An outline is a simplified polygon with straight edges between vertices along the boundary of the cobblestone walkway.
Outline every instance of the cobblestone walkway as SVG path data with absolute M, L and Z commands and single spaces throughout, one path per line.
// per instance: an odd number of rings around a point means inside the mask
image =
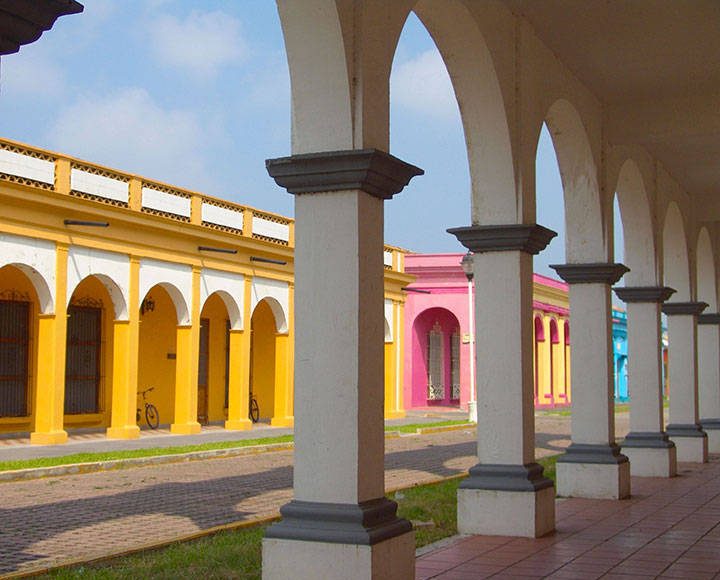
M 50 566 L 71 560 L 95 558 L 191 534 L 214 526 L 275 515 L 281 505 L 290 499 L 292 480 L 292 452 L 284 451 L 241 457 L 190 462 L 0 484 L 0 575 Z M 464 472 L 475 463 L 475 430 L 463 430 L 386 440 L 386 488 L 393 489 L 431 481 Z M 557 453 L 568 444 L 569 417 L 538 417 L 538 455 Z M 619 421 L 618 432 L 625 430 L 623 422 Z
M 536 540 L 504 537 L 476 536 L 462 538 L 417 559 L 416 580 L 436 579 L 441 580 L 521 579 L 544 578 L 560 580 L 679 578 L 698 580 L 720 578 L 720 457 L 713 456 L 709 465 L 681 464 L 679 476 L 671 479 L 653 478 L 632 478 L 633 497 L 625 501 L 569 499 L 557 501 L 557 530 L 555 534 Z

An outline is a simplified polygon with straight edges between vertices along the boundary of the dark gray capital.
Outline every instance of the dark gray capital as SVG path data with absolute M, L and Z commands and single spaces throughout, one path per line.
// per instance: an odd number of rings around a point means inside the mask
M 626 303 L 631 303 L 635 302 L 642 303 L 660 303 L 668 300 L 675 291 L 673 288 L 661 286 L 657 287 L 648 286 L 650 287 L 617 287 L 612 289 L 619 298 Z
M 708 304 L 704 302 L 699 302 L 668 302 L 663 304 L 662 308 L 662 312 L 667 315 L 694 315 L 696 316 L 700 314 L 707 308 Z
M 267 171 L 277 184 L 293 194 L 306 194 L 335 191 L 361 190 L 380 199 L 389 199 L 404 188 L 412 177 L 424 174 L 423 170 L 382 151 L 374 149 L 364 149 L 303 154 L 280 158 L 266 160 Z
M 532 254 L 537 254 L 544 249 L 557 233 L 538 224 L 511 224 L 509 225 L 488 225 L 484 226 L 476 225 L 464 227 L 451 228 L 446 231 L 456 236 L 460 243 L 474 253 L 479 253 L 516 250 Z
M 564 281 L 569 284 L 582 284 L 601 283 L 611 285 L 616 283 L 629 269 L 625 265 L 618 263 L 587 263 L 583 264 L 568 264 L 550 265 Z
M 703 313 L 698 316 L 697 324 L 705 325 L 716 325 L 720 324 L 720 313 Z
M 18 52 L 20 46 L 31 43 L 37 40 L 43 32 L 51 29 L 57 19 L 62 16 L 83 12 L 83 5 L 73 0 L 11 0 L 3 2 L 0 6 L 0 55 L 4 55 Z

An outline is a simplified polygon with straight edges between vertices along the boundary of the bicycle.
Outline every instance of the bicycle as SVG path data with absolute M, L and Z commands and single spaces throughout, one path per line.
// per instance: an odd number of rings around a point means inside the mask
M 144 414 L 146 422 L 149 428 L 153 430 L 157 429 L 159 425 L 159 413 L 156 407 L 151 403 L 147 402 L 146 398 L 146 394 L 154 389 L 154 387 L 149 387 L 149 388 L 138 393 L 138 397 L 142 395 L 144 406 Z M 142 410 L 139 407 L 136 412 L 136 422 L 140 423 Z
M 249 407 L 249 417 L 252 422 L 256 424 L 259 420 L 260 416 L 258 403 L 256 399 L 253 395 L 251 390 L 250 394 Z

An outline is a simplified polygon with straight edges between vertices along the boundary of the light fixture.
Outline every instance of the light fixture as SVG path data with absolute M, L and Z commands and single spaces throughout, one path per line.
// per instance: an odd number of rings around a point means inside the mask
M 250 256 L 250 261 L 268 263 L 280 265 L 285 265 L 288 263 L 285 261 L 279 260 L 254 256 Z
M 215 252 L 220 253 L 233 254 L 237 254 L 237 249 L 222 248 L 207 246 L 198 246 L 198 251 Z
M 420 289 L 407 287 L 402 287 L 401 290 L 407 292 L 417 293 L 426 294 L 431 294 L 431 291 L 429 290 Z
M 151 296 L 148 295 L 142 302 L 140 307 L 140 311 L 143 315 L 147 312 L 152 312 L 155 308 L 155 303 Z
M 474 275 L 473 266 L 473 253 L 469 250 L 463 257 L 460 264 L 469 282 L 473 280 Z
M 77 226 L 100 227 L 108 227 L 110 222 L 100 221 L 82 220 L 68 219 L 64 219 L 64 226 Z

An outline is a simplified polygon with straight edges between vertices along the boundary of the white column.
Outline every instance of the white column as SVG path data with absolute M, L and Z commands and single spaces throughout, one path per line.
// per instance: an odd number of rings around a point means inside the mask
M 669 423 L 666 430 L 668 434 L 676 444 L 678 461 L 695 462 L 707 462 L 708 446 L 707 435 L 699 424 L 698 391 L 697 317 L 708 305 L 703 302 L 668 302 L 663 305 L 663 311 L 668 317 L 668 356 L 670 399 Z
M 628 269 L 621 264 L 596 263 L 592 264 L 569 264 L 552 266 L 570 287 L 570 314 L 572 322 L 572 364 L 571 371 L 572 393 L 572 444 L 557 462 L 557 480 L 558 494 L 564 496 L 594 498 L 621 499 L 630 496 L 630 467 L 627 457 L 621 453 L 615 441 L 613 382 L 614 372 L 612 354 L 612 317 L 610 288 Z
M 677 473 L 676 447 L 664 431 L 664 420 L 662 390 L 662 362 L 661 305 L 675 291 L 666 287 L 621 287 L 614 290 L 617 296 L 627 303 L 628 337 L 628 378 L 630 398 L 630 431 L 622 444 L 622 451 L 630 460 L 632 476 L 671 477 Z
M 720 313 L 709 313 L 698 315 L 698 379 L 700 424 L 708 436 L 708 453 L 720 453 Z
M 414 576 L 414 535 L 410 523 L 396 517 L 396 503 L 384 497 L 384 385 L 383 200 L 391 197 L 422 171 L 378 150 L 362 150 L 304 155 L 267 161 L 268 171 L 277 183 L 295 195 L 295 440 L 294 499 L 281 508 L 282 521 L 268 528 L 263 544 L 263 578 L 302 579 L 363 578 L 406 578 Z
M 476 355 L 475 350 L 474 295 L 474 285 L 473 281 L 474 273 L 468 274 L 468 318 L 470 341 L 470 353 L 469 362 L 470 380 L 469 384 L 470 390 L 468 409 L 469 420 L 476 424 L 478 419 L 477 408 L 476 381 L 475 366 Z M 468 259 L 472 261 L 472 256 Z
M 505 226 L 473 226 L 448 230 L 473 252 L 475 291 L 475 342 L 477 362 L 478 464 L 470 470 L 470 476 L 462 482 L 458 491 L 458 530 L 462 533 L 539 537 L 555 528 L 555 494 L 552 481 L 543 476 L 543 468 L 535 462 L 533 383 L 532 255 L 544 249 L 555 233 L 541 226 L 520 224 Z

